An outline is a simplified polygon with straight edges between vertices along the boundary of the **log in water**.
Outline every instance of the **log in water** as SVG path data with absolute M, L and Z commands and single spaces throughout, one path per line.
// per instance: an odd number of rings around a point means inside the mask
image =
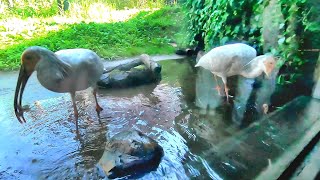
M 149 55 L 143 54 L 137 59 L 130 62 L 126 64 L 122 64 L 113 68 L 108 70 L 101 76 L 100 81 L 98 81 L 98 85 L 103 88 L 123 88 L 146 84 L 157 82 L 161 79 L 161 65 L 160 65 L 152 60 Z

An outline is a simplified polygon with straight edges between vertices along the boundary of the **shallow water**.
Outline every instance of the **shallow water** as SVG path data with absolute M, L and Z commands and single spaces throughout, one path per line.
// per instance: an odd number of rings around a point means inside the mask
M 106 140 L 119 132 L 129 129 L 137 129 L 155 139 L 164 148 L 164 156 L 157 170 L 144 175 L 140 179 L 209 179 L 230 179 L 228 172 L 237 172 L 235 168 L 227 162 L 219 162 L 208 154 L 214 152 L 219 154 L 223 142 L 237 133 L 253 121 L 258 121 L 262 116 L 261 104 L 267 103 L 273 88 L 273 80 L 261 80 L 258 88 L 253 88 L 253 80 L 241 78 L 230 78 L 230 94 L 235 96 L 229 103 L 215 91 L 215 83 L 211 74 L 205 70 L 193 68 L 192 60 L 185 59 L 179 60 L 161 61 L 162 67 L 162 80 L 158 83 L 125 89 L 99 90 L 99 101 L 104 110 L 99 121 L 95 112 L 93 97 L 89 90 L 77 93 L 77 104 L 79 111 L 79 130 L 81 135 L 80 139 L 76 136 L 73 118 L 73 110 L 69 95 L 50 92 L 41 86 L 33 75 L 27 85 L 23 99 L 23 104 L 31 107 L 25 114 L 28 123 L 21 125 L 15 117 L 13 110 L 13 96 L 18 72 L 0 73 L 0 101 L 0 179 L 70 179 L 77 178 L 90 179 L 105 178 L 104 174 L 97 170 L 96 165 L 103 153 Z

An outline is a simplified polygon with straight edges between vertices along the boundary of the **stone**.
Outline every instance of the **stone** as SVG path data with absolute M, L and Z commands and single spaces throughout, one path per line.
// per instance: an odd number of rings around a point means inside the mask
M 262 31 L 263 41 L 263 51 L 265 52 L 269 52 L 272 48 L 276 49 L 278 46 L 279 35 L 281 34 L 279 28 L 283 23 L 284 25 L 284 20 L 283 16 L 281 12 L 281 7 L 277 0 L 270 0 L 268 6 L 264 8 L 263 15 L 263 20 L 262 25 L 263 27 Z
M 155 73 L 156 74 L 160 74 L 162 68 L 161 65 L 160 65 L 154 61 L 150 59 L 152 58 L 150 56 L 146 54 L 142 54 L 140 57 L 141 62 L 143 62 L 143 63 L 147 68 L 148 69 Z
M 136 69 L 134 68 L 129 71 L 114 71 L 110 73 L 104 74 L 103 74 L 98 82 L 98 86 L 104 88 L 125 88 L 130 87 L 157 82 L 161 80 L 161 74 L 155 74 L 151 71 L 148 69 Z
M 98 82 L 98 86 L 104 88 L 124 88 L 157 82 L 161 80 L 161 69 L 162 71 L 161 65 L 156 62 L 152 60 L 150 56 L 146 54 L 142 54 L 139 58 L 132 61 L 129 61 L 123 64 L 107 69 L 109 67 L 106 67 L 105 72 L 100 78 Z
M 103 155 L 99 161 L 98 166 L 102 168 L 107 177 L 112 179 L 121 177 L 128 176 L 132 178 L 151 171 L 156 170 L 162 158 L 164 153 L 162 148 L 156 141 L 149 137 L 145 135 L 141 132 L 136 130 L 131 130 L 129 131 L 124 131 L 117 134 L 107 141 Z

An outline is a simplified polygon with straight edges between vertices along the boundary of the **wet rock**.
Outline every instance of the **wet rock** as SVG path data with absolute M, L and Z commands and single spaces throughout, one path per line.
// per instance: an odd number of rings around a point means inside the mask
M 103 74 L 98 82 L 98 86 L 105 88 L 123 88 L 135 86 L 157 82 L 161 80 L 161 65 L 151 60 L 150 56 L 143 54 L 138 59 L 129 62 L 125 64 L 121 64 L 107 71 Z
M 196 50 L 194 49 L 186 48 L 188 49 L 182 49 L 176 50 L 175 54 L 176 53 L 178 55 L 180 55 L 193 56 L 197 54 Z
M 98 86 L 102 87 L 103 88 L 123 88 L 130 87 L 157 82 L 161 80 L 161 74 L 159 73 L 156 74 L 151 71 L 148 69 L 132 69 L 129 71 L 116 71 L 109 74 L 103 74 L 99 81 L 98 82 Z
M 117 134 L 110 139 L 106 144 L 105 150 L 103 155 L 98 164 L 109 178 L 116 178 L 125 176 L 134 177 L 140 176 L 157 168 L 160 162 L 163 155 L 163 151 L 162 146 L 158 145 L 156 141 L 136 130 L 132 130 L 130 131 L 124 131 Z

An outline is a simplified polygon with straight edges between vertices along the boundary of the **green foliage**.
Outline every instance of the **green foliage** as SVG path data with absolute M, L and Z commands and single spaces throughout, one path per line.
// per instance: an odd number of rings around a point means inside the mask
M 114 8 L 118 9 L 135 8 L 143 8 L 158 7 L 162 7 L 165 3 L 167 1 L 163 0 L 158 0 L 154 1 L 146 0 L 106 0 L 104 1 L 108 4 L 111 4 Z
M 56 1 L 48 0 L 44 0 L 35 2 L 31 0 L 25 0 L 21 1 L 11 1 L 13 2 L 12 7 L 8 3 L 7 5 L 0 3 L 0 10 L 3 9 L 3 12 L 0 11 L 0 19 L 5 19 L 9 17 L 18 17 L 22 18 L 35 17 L 50 17 L 54 15 L 58 14 L 59 10 Z
M 55 31 L 46 31 L 46 29 L 57 27 L 57 23 L 40 22 L 37 33 L 32 35 L 32 38 L 26 39 L 24 33 L 20 34 L 15 34 L 10 38 L 6 39 L 9 45 L 0 45 L 0 69 L 17 69 L 20 63 L 20 57 L 25 48 L 36 45 L 45 47 L 53 51 L 70 48 L 86 48 L 94 50 L 101 56 L 107 59 L 116 59 L 114 58 L 138 55 L 144 53 L 151 54 L 174 53 L 174 48 L 168 44 L 171 41 L 175 38 L 175 34 L 179 28 L 179 24 L 177 18 L 180 15 L 177 8 L 164 8 L 156 11 L 143 11 L 139 13 L 134 17 L 124 22 L 107 23 L 85 22 L 70 24 L 63 24 L 58 26 L 62 29 Z
M 191 30 L 191 38 L 194 38 L 197 34 L 201 33 L 204 38 L 205 38 L 206 48 L 210 49 L 215 46 L 223 44 L 230 41 L 243 41 L 241 40 L 256 42 L 260 40 L 255 37 L 260 35 L 260 29 L 257 25 L 253 25 L 250 23 L 251 17 L 255 17 L 254 13 L 258 12 L 260 7 L 261 1 L 251 0 L 243 0 L 239 1 L 231 0 L 221 0 L 217 1 L 207 0 L 187 0 L 186 5 L 187 9 L 191 9 L 188 13 L 188 17 L 190 18 L 190 23 L 189 30 Z
M 314 8 L 309 7 L 306 0 L 280 0 L 279 2 L 282 8 L 282 13 L 285 18 L 284 30 L 282 35 L 279 39 L 279 48 L 274 52 L 277 52 L 286 64 L 291 68 L 291 72 L 288 74 L 283 74 L 278 77 L 278 83 L 284 85 L 293 83 L 297 81 L 298 79 L 303 77 L 303 71 L 302 67 L 307 61 L 304 55 L 303 49 L 308 48 L 308 45 L 306 45 L 306 39 L 311 38 L 307 35 L 319 34 L 320 24 L 311 16 L 318 16 L 318 12 L 315 12 Z M 317 38 L 315 35 L 314 40 L 319 41 L 319 35 Z
M 166 4 L 166 0 L 61 0 L 62 5 L 64 1 L 67 1 L 68 9 L 65 13 L 71 16 L 75 16 L 81 13 L 85 13 L 81 15 L 87 16 L 90 11 L 93 11 L 101 6 L 101 5 L 109 7 L 109 9 L 116 10 L 130 9 L 135 8 L 139 9 L 146 8 L 163 8 Z M 4 19 L 10 17 L 28 18 L 29 17 L 37 17 L 41 18 L 46 17 L 51 17 L 59 14 L 60 12 L 58 5 L 57 0 L 43 0 L 39 1 L 29 0 L 22 0 L 18 1 L 13 1 L 10 4 L 9 1 L 3 2 L 0 1 L 0 19 Z
M 194 38 L 197 34 L 201 34 L 205 41 L 207 51 L 213 47 L 225 44 L 226 42 L 235 41 L 245 41 L 251 44 L 255 44 L 261 48 L 264 39 L 261 35 L 262 25 L 262 13 L 264 9 L 270 1 L 268 0 L 213 0 L 187 0 L 186 3 L 187 14 L 189 18 L 189 28 L 191 35 L 190 43 L 194 44 Z M 277 49 L 271 49 L 271 52 L 281 57 L 282 61 L 290 66 L 292 71 L 288 78 L 280 77 L 278 79 L 278 84 L 285 84 L 294 82 L 301 76 L 300 67 L 304 65 L 306 61 L 302 59 L 302 52 L 300 50 L 302 46 L 306 46 L 305 37 L 306 34 L 319 34 L 320 29 L 319 20 L 319 6 L 315 0 L 313 4 L 305 0 L 279 0 L 282 9 L 282 13 L 285 23 L 277 28 L 283 33 L 278 41 L 279 47 L 273 47 Z M 315 41 L 319 42 L 319 38 Z M 318 8 L 313 7 L 318 6 Z

